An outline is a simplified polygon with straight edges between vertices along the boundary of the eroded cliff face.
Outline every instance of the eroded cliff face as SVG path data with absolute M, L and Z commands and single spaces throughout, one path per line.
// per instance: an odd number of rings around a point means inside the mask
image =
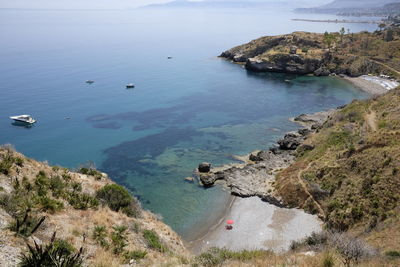
M 88 266 L 120 266 L 138 263 L 148 266 L 167 264 L 176 266 L 180 264 L 182 259 L 189 255 L 180 238 L 172 229 L 161 221 L 153 214 L 140 208 L 132 213 L 114 210 L 99 198 L 97 192 L 106 186 L 115 185 L 107 176 L 96 171 L 89 175 L 75 172 L 59 167 L 52 167 L 47 164 L 30 159 L 8 147 L 0 147 L 0 266 L 15 266 L 19 263 L 21 253 L 27 252 L 27 243 L 32 245 L 34 240 L 39 244 L 48 244 L 56 231 L 56 239 L 65 240 L 77 250 L 83 247 L 83 265 Z M 40 218 L 45 218 L 36 231 L 33 230 Z
M 247 70 L 258 72 L 278 72 L 304 75 L 307 74 L 313 74 L 317 76 L 327 76 L 333 74 L 342 74 L 354 77 L 371 73 L 375 74 L 386 73 L 394 76 L 398 75 L 396 62 L 393 58 L 393 51 L 397 51 L 400 44 L 398 40 L 398 32 L 394 31 L 395 38 L 389 42 L 384 41 L 385 32 L 369 33 L 365 32 L 356 34 L 347 34 L 331 33 L 328 37 L 322 34 L 303 32 L 296 32 L 284 35 L 263 37 L 252 41 L 246 44 L 235 47 L 222 53 L 221 57 L 231 60 L 236 63 L 244 64 Z

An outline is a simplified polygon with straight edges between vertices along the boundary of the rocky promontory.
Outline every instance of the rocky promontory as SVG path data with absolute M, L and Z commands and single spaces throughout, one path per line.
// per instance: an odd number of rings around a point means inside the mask
M 283 206 L 280 196 L 276 192 L 274 188 L 276 174 L 280 171 L 290 166 L 294 162 L 297 152 L 311 150 L 314 148 L 303 143 L 311 133 L 316 132 L 335 110 L 329 110 L 312 114 L 302 114 L 295 118 L 293 120 L 304 126 L 297 131 L 287 133 L 282 139 L 278 140 L 275 146 L 265 150 L 254 152 L 244 158 L 245 163 L 239 164 L 235 164 L 221 167 L 211 168 L 209 172 L 201 172 L 199 168 L 198 174 L 201 184 L 206 187 L 211 187 L 219 180 L 224 182 L 234 196 L 249 197 L 257 196 L 270 203 L 279 206 Z M 203 162 L 199 167 L 204 166 Z
M 380 74 L 385 73 L 396 77 L 399 74 L 390 62 L 393 55 L 389 52 L 398 49 L 395 42 L 385 41 L 386 32 L 380 32 L 372 33 L 364 32 L 355 34 L 335 33 L 325 33 L 325 34 L 302 32 L 294 32 L 294 33 L 283 35 L 262 37 L 246 44 L 237 46 L 222 53 L 220 57 L 228 59 L 240 64 L 244 64 L 247 70 L 258 72 L 274 72 L 305 75 L 310 74 L 318 76 L 341 75 L 347 75 L 351 77 L 356 77 L 367 74 Z M 377 50 L 377 46 L 372 43 L 380 43 L 381 49 Z M 379 54 L 379 58 L 375 57 Z

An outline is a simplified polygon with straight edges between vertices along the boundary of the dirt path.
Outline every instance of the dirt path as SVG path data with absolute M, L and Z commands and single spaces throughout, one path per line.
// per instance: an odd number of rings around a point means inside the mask
M 367 124 L 372 131 L 377 131 L 378 127 L 377 128 L 376 117 L 376 112 L 375 112 L 371 110 L 364 116 L 364 118 Z
M 384 63 L 378 61 L 373 59 L 369 59 L 372 61 L 386 68 L 400 76 L 400 72 L 397 70 Z
M 305 169 L 304 169 L 299 172 L 297 176 L 298 180 L 304 191 L 309 197 L 309 199 L 311 199 L 317 208 L 321 217 L 323 218 L 327 217 L 325 215 L 325 213 L 321 206 L 315 199 L 309 191 L 306 184 L 302 178 L 303 173 L 307 171 L 311 167 L 312 163 L 313 162 L 310 162 Z

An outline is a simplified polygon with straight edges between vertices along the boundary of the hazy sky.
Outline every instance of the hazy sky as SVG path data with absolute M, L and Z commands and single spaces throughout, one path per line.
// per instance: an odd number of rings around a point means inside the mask
M 173 1 L 171 0 L 0 0 L 0 8 L 68 8 L 75 9 L 84 8 L 92 8 L 96 9 L 113 8 L 118 9 L 133 8 L 149 4 L 158 3 L 163 3 Z M 312 5 L 324 4 L 333 0 L 289 0 L 295 3 L 302 3 L 300 4 L 308 3 Z M 267 2 L 274 2 L 280 0 L 256 0 L 254 1 Z M 241 1 L 245 2 L 247 0 L 213 0 L 216 1 Z M 202 1 L 200 0 L 191 0 L 194 1 Z

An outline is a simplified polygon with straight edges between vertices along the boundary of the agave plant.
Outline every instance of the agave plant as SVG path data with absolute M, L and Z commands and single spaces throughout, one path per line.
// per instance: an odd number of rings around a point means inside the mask
M 83 262 L 82 253 L 83 255 L 83 248 L 81 247 L 77 253 L 74 252 L 74 248 L 66 241 L 60 239 L 56 240 L 56 232 L 54 232 L 52 238 L 48 244 L 40 245 L 34 240 L 34 246 L 27 244 L 28 252 L 21 255 L 21 261 L 19 266 L 24 267 L 81 267 Z

